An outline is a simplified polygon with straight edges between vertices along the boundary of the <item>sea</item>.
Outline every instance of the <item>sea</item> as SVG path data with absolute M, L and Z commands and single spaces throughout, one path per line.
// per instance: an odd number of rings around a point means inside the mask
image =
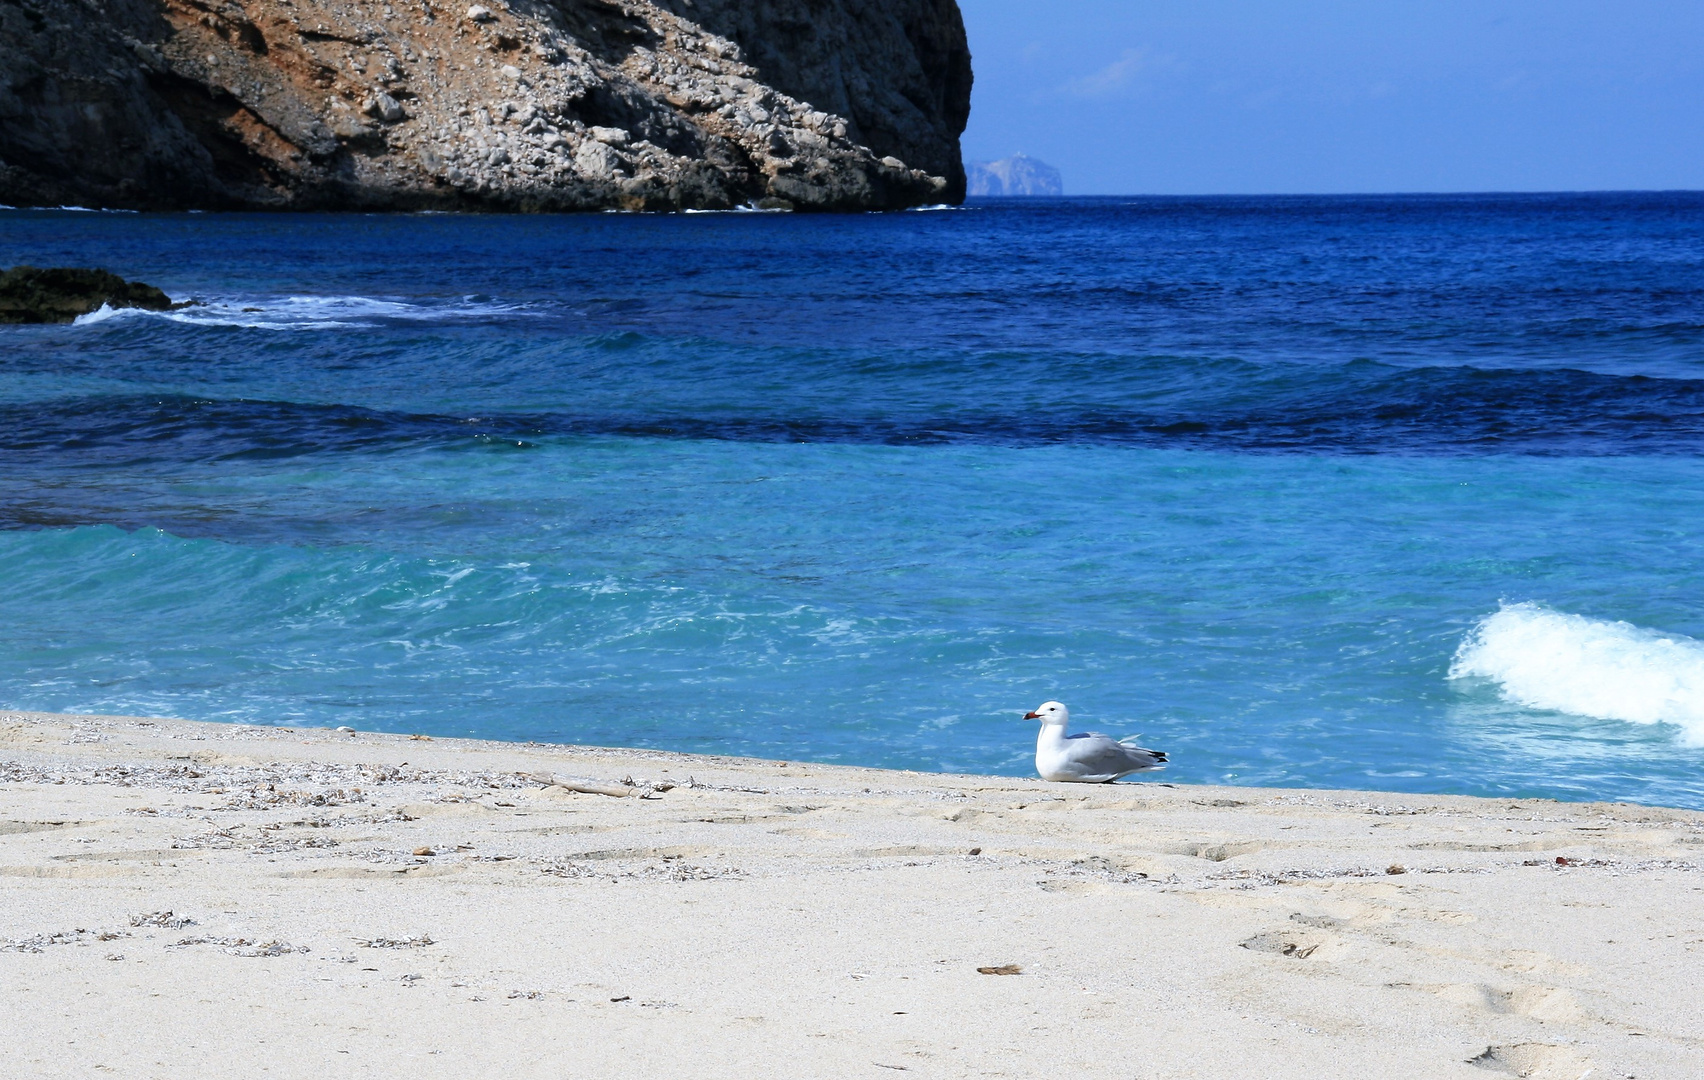
M 174 312 L 102 311 L 65 326 L 0 327 L 0 707 L 638 747 L 935 771 L 1030 775 L 1035 731 L 1022 714 L 1050 698 L 1068 704 L 1075 729 L 1098 730 L 1169 752 L 1170 769 L 1131 780 L 1704 805 L 1704 192 L 1434 196 L 1013 199 L 887 214 L 483 215 L 144 214 L 10 209 L 0 212 L 0 264 L 102 266 L 193 303 Z

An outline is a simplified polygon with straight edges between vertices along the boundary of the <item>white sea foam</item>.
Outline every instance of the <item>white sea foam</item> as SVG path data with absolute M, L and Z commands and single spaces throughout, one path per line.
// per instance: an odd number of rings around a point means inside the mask
M 104 303 L 96 311 L 77 316 L 73 321 L 73 325 L 85 325 L 105 321 L 119 314 L 122 309 L 116 310 Z
M 74 320 L 78 326 L 120 317 L 162 319 L 186 324 L 277 330 L 310 330 L 361 327 L 396 321 L 439 322 L 532 314 L 538 310 L 525 305 L 471 296 L 448 302 L 417 302 L 398 299 L 343 295 L 254 298 L 213 298 L 163 313 L 134 308 L 114 310 L 106 306 Z
M 760 207 L 753 203 L 747 203 L 720 210 L 711 209 L 691 208 L 686 209 L 684 213 L 690 215 L 721 214 L 765 214 L 788 213 L 793 212 L 781 207 Z
M 1667 723 L 1680 727 L 1688 743 L 1704 744 L 1704 643 L 1682 635 L 1660 633 L 1620 621 L 1611 621 L 1558 612 L 1534 603 L 1506 604 L 1480 622 L 1459 647 L 1448 674 L 1451 679 L 1482 677 L 1498 683 L 1504 699 L 1526 707 L 1642 724 Z

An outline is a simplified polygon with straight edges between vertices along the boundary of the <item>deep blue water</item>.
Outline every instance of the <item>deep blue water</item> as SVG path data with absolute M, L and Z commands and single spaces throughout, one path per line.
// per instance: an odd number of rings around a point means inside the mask
M 1163 780 L 1621 799 L 1704 807 L 1704 193 L 1527 196 L 1018 200 L 894 215 L 290 216 L 0 212 L 0 264 L 99 265 L 203 303 L 170 315 L 124 313 L 67 327 L 0 328 L 0 706 L 631 745 L 929 769 L 1027 773 L 1035 734 L 1020 714 L 1057 696 L 1083 727 L 1136 735 L 1173 756 Z

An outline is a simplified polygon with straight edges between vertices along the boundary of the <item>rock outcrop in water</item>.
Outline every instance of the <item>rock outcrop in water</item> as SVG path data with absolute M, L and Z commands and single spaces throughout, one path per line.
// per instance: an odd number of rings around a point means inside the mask
M 39 269 L 31 266 L 17 266 L 0 274 L 0 324 L 51 323 L 69 323 L 104 306 L 115 308 L 133 307 L 159 311 L 173 308 L 172 301 L 162 290 L 140 282 L 130 282 L 104 270 L 72 268 Z
M 969 115 L 970 60 L 956 0 L 522 0 L 451 4 L 423 0 L 0 0 L 0 203 L 145 208 L 583 210 L 725 208 L 756 201 L 808 209 L 877 209 L 960 200 L 965 188 L 957 140 Z

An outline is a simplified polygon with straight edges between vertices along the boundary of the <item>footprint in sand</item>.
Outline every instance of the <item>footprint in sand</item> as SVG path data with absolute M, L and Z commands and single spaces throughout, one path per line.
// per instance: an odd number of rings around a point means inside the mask
M 1258 841 L 1241 841 L 1210 844 L 1206 843 L 1189 843 L 1170 845 L 1163 850 L 1165 854 L 1181 855 L 1199 858 L 1214 862 L 1222 862 L 1239 856 L 1264 850 L 1268 845 Z
M 1547 1022 L 1569 1021 L 1581 1018 L 1583 1011 L 1573 994 L 1568 989 L 1544 986 L 1527 986 L 1505 989 L 1482 984 L 1429 984 L 1416 987 L 1447 1001 L 1464 1006 L 1500 1014 L 1512 1014 Z
M 1255 952 L 1287 957 L 1300 960 L 1313 957 L 1326 942 L 1322 937 L 1286 931 L 1275 931 L 1256 935 L 1240 943 L 1242 948 Z
M 1484 1069 L 1533 1080 L 1579 1080 L 1591 1066 L 1588 1060 L 1569 1047 L 1538 1043 L 1524 1043 L 1510 1045 L 1488 1046 L 1483 1053 L 1467 1060 L 1468 1064 Z

